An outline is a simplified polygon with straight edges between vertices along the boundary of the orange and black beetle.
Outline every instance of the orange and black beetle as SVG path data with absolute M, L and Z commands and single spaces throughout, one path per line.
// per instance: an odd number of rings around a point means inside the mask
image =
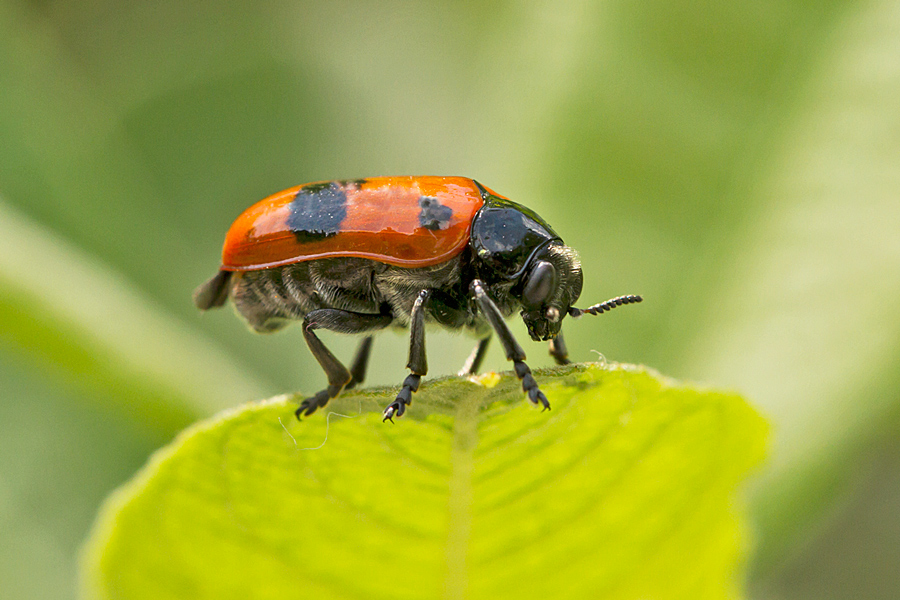
M 310 183 L 285 190 L 250 207 L 234 223 L 226 235 L 220 272 L 196 290 L 193 301 L 202 310 L 222 306 L 230 295 L 238 311 L 257 332 L 274 332 L 294 320 L 302 320 L 305 341 L 328 377 L 328 388 L 303 401 L 296 414 L 310 415 L 340 393 L 363 381 L 371 345 L 371 335 L 365 336 L 349 371 L 323 344 L 313 330 L 366 334 L 389 326 L 410 327 L 409 374 L 395 400 L 383 412 L 384 421 L 403 414 L 427 369 L 424 338 L 425 323 L 435 323 L 449 329 L 468 329 L 479 341 L 460 374 L 477 373 L 492 332 L 496 332 L 531 402 L 550 408 L 525 362 L 525 354 L 503 319 L 519 311 L 533 340 L 550 340 L 550 353 L 559 365 L 569 363 L 560 325 L 564 315 L 598 314 L 616 306 L 641 301 L 640 296 L 622 296 L 582 310 L 572 307 L 582 291 L 582 270 L 577 256 L 539 215 L 470 179 L 458 177 L 407 176 Z

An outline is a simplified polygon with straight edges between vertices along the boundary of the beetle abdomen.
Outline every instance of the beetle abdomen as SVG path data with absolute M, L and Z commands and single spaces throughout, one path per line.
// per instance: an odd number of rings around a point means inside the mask
M 414 294 L 423 289 L 456 289 L 460 276 L 460 260 L 455 258 L 438 265 L 411 269 L 354 257 L 339 257 L 291 264 L 280 267 L 235 273 L 230 291 L 235 307 L 253 329 L 259 332 L 271 332 L 279 330 L 294 320 L 301 320 L 310 312 L 317 309 L 330 308 L 364 314 L 386 314 L 392 317 L 396 326 L 404 327 L 408 325 Z

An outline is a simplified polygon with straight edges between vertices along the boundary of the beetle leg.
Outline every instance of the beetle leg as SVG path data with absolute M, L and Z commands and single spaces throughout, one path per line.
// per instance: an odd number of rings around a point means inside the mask
M 566 365 L 571 363 L 568 357 L 568 352 L 561 330 L 556 338 L 551 339 L 549 342 L 549 353 L 553 358 L 557 365 Z
M 350 368 L 351 380 L 345 387 L 345 389 L 351 389 L 364 381 L 373 339 L 373 336 L 366 336 L 360 343 L 359 347 Z
M 476 346 L 458 373 L 459 376 L 463 377 L 477 374 L 486 355 L 487 349 L 491 338 L 490 333 L 488 336 L 478 341 Z
M 480 310 L 491 326 L 495 330 L 509 360 L 513 361 L 514 371 L 522 383 L 523 391 L 527 393 L 530 401 L 536 404 L 540 403 L 546 411 L 551 408 L 545 395 L 539 388 L 532 374 L 530 369 L 524 361 L 526 356 L 523 350 L 514 337 L 496 305 L 485 292 L 483 282 L 475 278 L 470 285 L 470 289 Z
M 427 374 L 427 366 L 424 325 L 425 311 L 425 303 L 430 295 L 431 291 L 426 289 L 420 291 L 415 301 L 411 312 L 409 360 L 407 366 L 411 372 L 404 381 L 403 385 L 394 402 L 384 409 L 383 416 L 383 421 L 389 420 L 393 421 L 394 416 L 399 417 L 403 415 L 407 407 L 411 402 L 412 393 L 417 391 L 422 377 Z
M 327 388 L 304 400 L 295 412 L 298 419 L 301 415 L 309 416 L 339 394 L 344 387 L 353 380 L 353 375 L 328 349 L 314 333 L 315 329 L 324 329 L 341 333 L 359 333 L 385 328 L 393 321 L 391 315 L 378 315 L 357 313 L 335 309 L 318 309 L 308 313 L 304 319 L 302 328 L 304 337 L 311 352 L 326 374 L 329 384 Z

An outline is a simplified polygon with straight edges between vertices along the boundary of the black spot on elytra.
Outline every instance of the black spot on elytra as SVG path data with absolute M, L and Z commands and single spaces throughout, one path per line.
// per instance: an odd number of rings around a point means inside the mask
M 338 234 L 342 222 L 346 216 L 346 194 L 339 182 L 321 182 L 307 185 L 300 189 L 293 200 L 289 205 L 290 211 L 287 224 L 300 243 L 319 240 Z
M 449 226 L 453 213 L 451 208 L 441 204 L 439 200 L 435 197 L 421 196 L 419 199 L 419 205 L 421 209 L 419 217 L 420 225 L 426 229 L 435 230 L 445 229 Z

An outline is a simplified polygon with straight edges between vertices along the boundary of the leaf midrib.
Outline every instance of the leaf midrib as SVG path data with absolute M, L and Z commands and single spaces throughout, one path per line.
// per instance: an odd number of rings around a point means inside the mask
M 446 578 L 444 584 L 444 600 L 462 600 L 467 597 L 468 584 L 467 557 L 472 519 L 471 511 L 473 498 L 472 487 L 472 476 L 474 465 L 474 452 L 478 439 L 477 424 L 478 410 L 482 394 L 471 393 L 457 400 L 454 422 L 451 452 L 451 470 L 449 482 L 448 513 L 448 531 L 445 545 L 446 567 Z

